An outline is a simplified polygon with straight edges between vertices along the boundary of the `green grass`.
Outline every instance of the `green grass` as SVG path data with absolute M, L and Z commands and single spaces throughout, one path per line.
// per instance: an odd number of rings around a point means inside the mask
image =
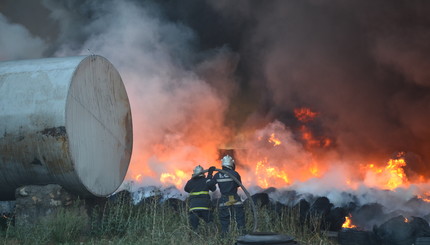
M 159 205 L 158 200 L 155 198 L 143 205 L 135 206 L 125 199 L 109 203 L 103 207 L 98 207 L 89 215 L 77 208 L 59 210 L 56 215 L 43 219 L 36 225 L 17 229 L 11 223 L 1 234 L 2 244 L 149 244 L 161 244 L 200 244 L 215 245 L 234 244 L 240 235 L 236 230 L 233 222 L 230 233 L 225 237 L 221 237 L 220 228 L 216 209 L 214 215 L 214 224 L 208 225 L 202 222 L 197 232 L 191 230 L 188 220 L 187 207 L 182 207 L 178 210 L 174 210 L 170 205 Z M 324 231 L 319 230 L 320 221 L 319 217 L 313 217 L 304 225 L 300 225 L 297 211 L 288 207 L 281 212 L 277 213 L 266 208 L 258 208 L 258 231 L 274 232 L 291 236 L 301 244 L 335 244 L 322 235 Z M 253 217 L 249 206 L 246 205 L 247 229 L 251 230 L 253 226 Z
M 14 227 L 10 221 L 7 227 L 3 232 L 2 230 L 3 244 L 64 244 L 68 242 L 73 241 L 85 233 L 88 226 L 88 217 L 83 211 L 76 207 L 68 209 L 60 209 L 52 216 L 43 218 L 35 225 L 28 225 L 18 228 Z

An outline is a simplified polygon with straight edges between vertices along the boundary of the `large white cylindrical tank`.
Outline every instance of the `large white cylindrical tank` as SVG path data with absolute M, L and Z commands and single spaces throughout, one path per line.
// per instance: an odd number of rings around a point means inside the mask
M 86 197 L 91 196 L 107 196 L 116 191 L 123 181 L 129 165 L 132 149 L 132 123 L 130 105 L 124 85 L 118 72 L 108 60 L 99 55 L 0 62 L 0 199 L 9 199 L 13 195 L 16 188 L 23 185 L 56 183 L 76 194 Z

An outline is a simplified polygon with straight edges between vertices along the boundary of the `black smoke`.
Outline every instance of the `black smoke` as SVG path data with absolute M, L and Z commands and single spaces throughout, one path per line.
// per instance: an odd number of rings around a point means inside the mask
M 227 103 L 222 123 L 238 132 L 244 129 L 263 125 L 276 119 L 289 126 L 296 123 L 292 111 L 298 107 L 308 107 L 320 113 L 318 131 L 335 139 L 335 150 L 341 159 L 355 159 L 349 162 L 359 162 L 371 159 L 383 162 L 397 152 L 405 151 L 408 162 L 408 176 L 411 180 L 421 174 L 429 175 L 430 145 L 430 84 L 430 2 L 417 0 L 409 1 L 344 1 L 338 0 L 324 1 L 314 0 L 292 1 L 165 1 L 124 1 L 147 15 L 146 22 L 153 18 L 164 30 L 155 35 L 159 42 L 170 44 L 166 47 L 172 55 L 171 62 L 185 71 L 191 71 L 201 77 L 219 94 L 226 94 L 222 101 Z M 136 21 L 124 20 L 115 10 L 115 1 L 27 1 L 7 0 L 0 4 L 0 23 L 6 26 L 1 31 L 0 60 L 23 58 L 46 57 L 72 54 L 96 46 L 94 40 L 106 42 L 109 35 L 101 35 L 109 28 L 119 28 L 130 25 L 138 29 L 142 18 Z M 147 43 L 141 42 L 132 47 L 146 49 Z M 7 33 L 16 33 L 15 39 L 5 39 Z M 208 63 L 204 62 L 215 54 L 219 58 Z M 206 68 L 215 64 L 219 65 L 220 70 Z M 115 22 L 126 21 L 121 25 L 115 26 Z M 30 49 L 22 54 L 23 47 Z M 122 35 L 112 31 L 110 35 Z M 219 79 L 219 74 L 228 79 Z
M 409 176 L 412 180 L 418 174 L 429 174 L 427 164 L 430 159 L 430 130 L 427 126 L 430 116 L 430 60 L 427 55 L 430 50 L 430 3 L 423 1 L 325 1 L 309 0 L 305 1 L 234 1 L 172 1 L 161 1 L 160 7 L 170 21 L 183 23 L 194 31 L 198 37 L 197 50 L 208 50 L 223 46 L 227 46 L 240 57 L 235 73 L 238 89 L 230 104 L 227 121 L 238 128 L 251 126 L 276 119 L 288 125 L 294 125 L 292 114 L 294 108 L 306 106 L 320 112 L 319 130 L 335 139 L 337 152 L 343 157 L 363 161 L 371 159 L 383 162 L 401 150 L 407 153 Z
M 427 163 L 430 157 L 429 148 L 430 131 L 426 125 L 430 115 L 429 71 L 430 61 L 426 56 L 430 48 L 430 30 L 429 3 L 424 1 L 374 1 L 370 2 L 318 1 L 271 1 L 262 3 L 244 1 L 239 4 L 222 3 L 218 1 L 215 7 L 236 29 L 237 37 L 232 44 L 241 55 L 240 73 L 248 88 L 259 91 L 259 101 L 254 112 L 269 119 L 277 118 L 287 123 L 289 119 L 284 117 L 296 107 L 309 106 L 320 113 L 323 129 L 336 139 L 337 150 L 342 156 L 360 159 L 384 159 L 399 151 L 405 151 L 409 157 L 409 167 L 417 173 L 428 173 Z M 250 97 L 250 104 L 255 103 L 255 97 Z

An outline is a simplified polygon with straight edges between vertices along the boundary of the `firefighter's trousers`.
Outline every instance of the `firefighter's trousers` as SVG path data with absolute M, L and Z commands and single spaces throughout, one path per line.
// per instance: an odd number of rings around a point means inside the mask
M 209 223 L 213 221 L 213 216 L 212 211 L 208 210 L 194 210 L 189 212 L 189 221 L 194 231 L 195 230 L 198 228 L 200 218 L 204 220 L 207 223 Z

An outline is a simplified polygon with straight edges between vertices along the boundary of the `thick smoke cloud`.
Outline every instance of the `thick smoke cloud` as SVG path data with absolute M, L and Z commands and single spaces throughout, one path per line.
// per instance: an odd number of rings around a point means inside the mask
M 241 40 L 240 51 L 253 59 L 244 61 L 244 70 L 254 74 L 255 78 L 249 78 L 249 82 L 258 89 L 264 88 L 262 96 L 265 105 L 259 113 L 291 123 L 288 113 L 297 107 L 308 106 L 321 113 L 321 129 L 336 140 L 336 150 L 346 159 L 360 161 L 371 160 L 383 161 L 399 151 L 405 151 L 411 157 L 409 167 L 418 174 L 429 173 L 426 164 L 430 158 L 428 151 L 430 140 L 430 132 L 426 126 L 430 116 L 429 109 L 430 96 L 428 82 L 430 61 L 426 55 L 429 50 L 430 20 L 428 13 L 430 9 L 429 3 L 422 1 L 390 1 L 389 6 L 384 1 L 368 2 L 320 1 L 273 1 L 263 4 L 245 1 L 240 4 L 233 5 L 226 1 L 218 2 L 214 5 L 225 18 L 248 28 L 252 24 L 252 31 L 243 32 L 237 37 Z
M 92 15 L 94 19 L 88 23 L 86 28 L 93 33 L 80 48 L 80 53 L 93 52 L 103 54 L 120 69 L 130 97 L 133 115 L 135 145 L 132 163 L 129 172 L 130 178 L 141 174 L 146 177 L 140 179 L 146 184 L 157 183 L 161 173 L 173 171 L 176 167 L 189 171 L 198 163 L 215 160 L 217 156 L 217 147 L 225 138 L 227 130 L 222 124 L 223 114 L 226 109 L 227 95 L 220 94 L 210 83 L 214 81 L 225 87 L 230 87 L 230 73 L 235 64 L 235 57 L 230 57 L 228 49 L 215 49 L 210 55 L 200 54 L 203 58 L 197 57 L 192 45 L 196 37 L 191 29 L 178 23 L 167 22 L 157 8 L 151 4 L 141 6 L 132 2 L 113 2 Z M 70 55 L 74 52 L 67 43 L 60 48 L 55 55 Z M 171 176 L 167 178 L 173 183 L 177 183 L 179 176 Z M 204 60 L 195 62 L 199 58 Z
M 39 37 L 32 35 L 24 26 L 15 23 L 11 23 L 5 16 L 0 13 L 0 28 L 1 32 L 0 39 L 0 60 L 8 60 L 28 58 L 37 58 L 41 56 L 47 47 L 46 43 Z
M 217 147 L 224 142 L 229 130 L 223 124 L 224 114 L 227 108 L 227 102 L 235 87 L 232 81 L 238 58 L 226 47 L 220 47 L 200 52 L 195 50 L 196 35 L 193 30 L 179 22 L 169 22 L 158 5 L 150 1 L 141 3 L 130 1 L 45 1 L 39 2 L 44 8 L 49 10 L 49 21 L 55 22 L 59 31 L 52 35 L 56 39 L 44 41 L 50 46 L 43 55 L 41 51 L 36 56 L 67 56 L 97 54 L 104 56 L 110 60 L 120 72 L 128 93 L 132 110 L 134 133 L 134 143 L 132 159 L 127 179 L 138 179 L 139 183 L 148 184 L 160 183 L 160 174 L 180 168 L 187 177 L 195 165 L 215 160 L 218 156 Z M 176 184 L 179 176 L 165 176 L 168 182 Z M 29 55 L 6 57 L 12 59 L 34 57 Z
M 309 152 L 296 131 L 301 126 L 293 112 L 297 107 L 308 107 L 319 113 L 317 120 L 308 125 L 314 135 L 326 136 L 333 140 L 330 148 L 317 152 L 328 165 L 324 168 L 331 173 L 318 180 L 328 182 L 363 163 L 383 163 L 400 151 L 405 151 L 408 162 L 407 172 L 409 180 L 430 176 L 427 164 L 430 159 L 430 131 L 426 124 L 430 118 L 429 68 L 430 60 L 426 56 L 430 48 L 430 3 L 423 1 L 354 1 L 234 1 L 154 1 L 62 1 L 46 0 L 37 2 L 49 15 L 30 24 L 31 13 L 17 17 L 16 11 L 29 11 L 24 9 L 8 8 L 2 11 L 0 40 L 16 45 L 9 54 L 0 46 L 0 59 L 10 59 L 88 54 L 95 53 L 107 57 L 120 71 L 130 97 L 135 131 L 135 142 L 130 179 L 143 172 L 145 184 L 157 182 L 160 174 L 177 165 L 188 172 L 197 163 L 213 162 L 217 157 L 217 148 L 226 146 L 255 148 L 261 151 L 267 150 L 257 138 L 259 134 L 271 136 L 265 130 L 281 129 L 279 135 L 292 144 L 283 151 L 268 151 L 273 157 L 293 159 L 300 158 L 292 163 L 287 160 L 279 161 L 280 168 L 288 169 L 294 166 L 307 166 L 308 162 L 301 164 L 302 159 L 314 159 L 316 152 Z M 294 187 L 303 192 L 322 192 L 320 182 L 314 179 L 303 185 L 298 184 Z M 338 183 L 328 183 L 326 189 L 340 188 Z M 41 31 L 43 25 L 52 27 L 50 32 Z M 417 193 L 411 190 L 410 197 Z M 15 40 L 26 40 L 23 44 Z

